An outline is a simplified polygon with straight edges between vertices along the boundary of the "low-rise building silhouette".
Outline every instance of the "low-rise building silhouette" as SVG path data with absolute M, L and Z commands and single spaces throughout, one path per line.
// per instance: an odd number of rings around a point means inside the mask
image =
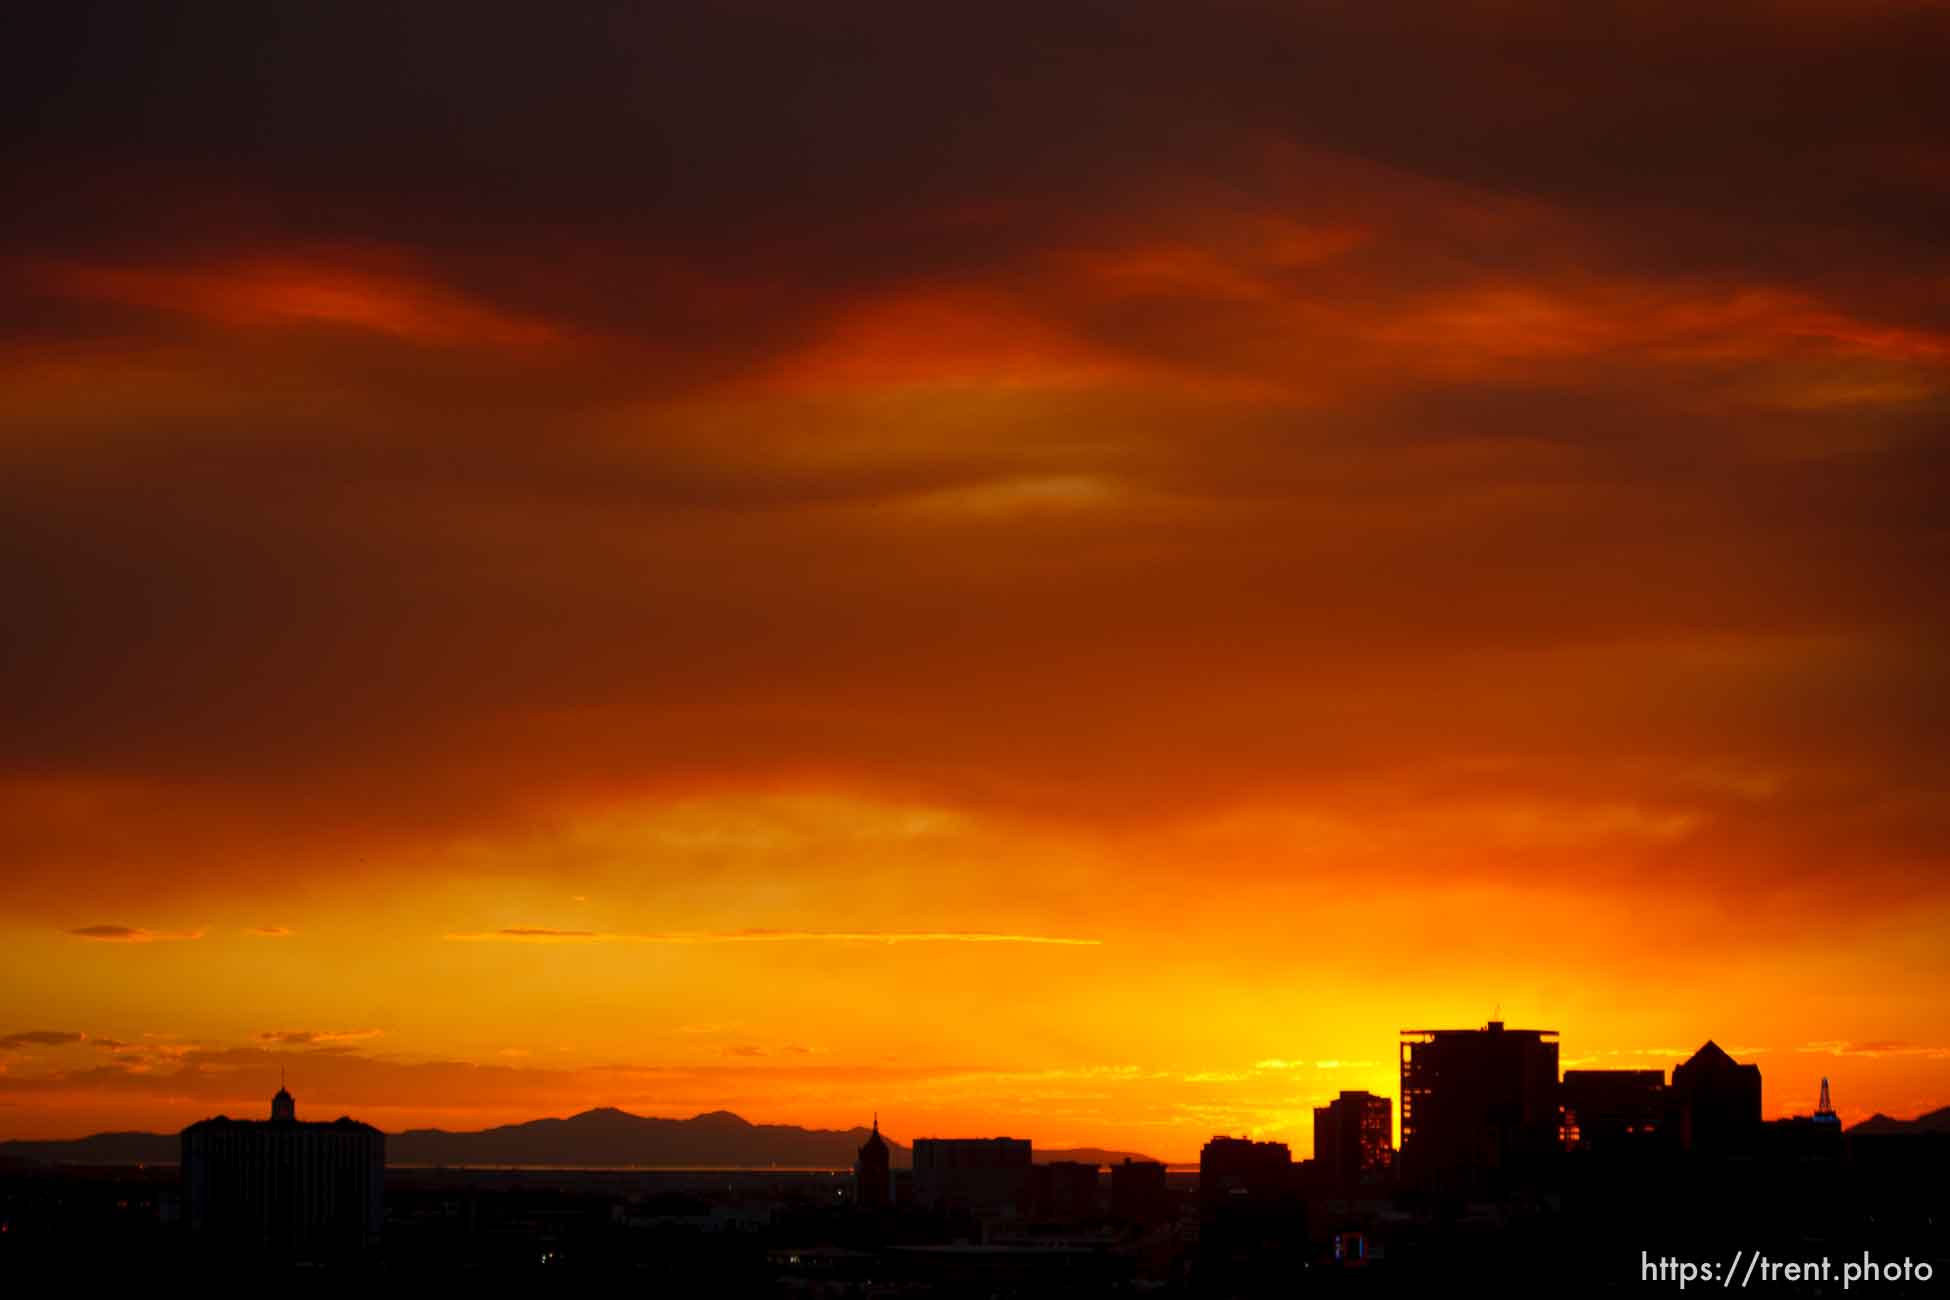
M 1565 1150 L 1610 1153 L 1647 1149 L 1672 1137 L 1668 1116 L 1670 1101 L 1663 1070 L 1565 1070 L 1560 1087 L 1561 1133 Z
M 929 1209 L 965 1210 L 980 1214 L 1006 1216 L 1026 1213 L 1032 1192 L 1033 1164 L 1030 1140 L 1001 1137 L 976 1139 L 918 1138 L 913 1143 L 913 1192 L 916 1205 Z
M 1034 1166 L 1034 1212 L 1037 1218 L 1065 1222 L 1074 1222 L 1096 1218 L 1102 1213 L 1099 1201 L 1100 1165 L 1076 1161 L 1054 1161 L 1044 1165 Z
M 299 1122 L 291 1094 L 282 1087 L 273 1099 L 271 1117 L 264 1121 L 234 1120 L 222 1115 L 190 1125 L 180 1135 L 185 1214 L 190 1231 L 201 1243 L 242 1256 L 261 1255 L 287 1260 L 320 1261 L 352 1254 L 376 1242 L 382 1229 L 385 1137 L 377 1128 L 342 1117 L 327 1123 Z
M 1111 1166 L 1110 1183 L 1110 1211 L 1113 1218 L 1124 1222 L 1147 1225 L 1164 1222 L 1171 1215 L 1171 1199 L 1168 1188 L 1166 1167 L 1162 1162 L 1134 1160 L 1127 1156 L 1120 1164 Z
M 1201 1150 L 1199 1185 L 1199 1267 L 1208 1287 L 1218 1294 L 1270 1294 L 1276 1285 L 1290 1286 L 1295 1255 L 1305 1250 L 1307 1218 L 1287 1144 L 1215 1136 Z
M 1815 1113 L 1777 1119 L 1761 1126 L 1759 1152 L 1773 1161 L 1811 1161 L 1834 1162 L 1845 1158 L 1848 1144 L 1838 1117 L 1832 1106 L 1828 1079 L 1823 1077 Z
M 1201 1204 L 1288 1196 L 1293 1190 L 1293 1167 L 1288 1144 L 1215 1135 L 1201 1150 L 1199 1186 Z

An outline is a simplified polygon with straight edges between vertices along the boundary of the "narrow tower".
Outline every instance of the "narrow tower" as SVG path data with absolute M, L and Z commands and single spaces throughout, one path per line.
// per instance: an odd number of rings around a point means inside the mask
M 877 1111 L 874 1116 L 872 1132 L 866 1142 L 859 1148 L 856 1166 L 856 1205 L 868 1209 L 884 1209 L 890 1204 L 891 1192 L 890 1152 L 887 1144 L 878 1132 Z
M 1829 1080 L 1823 1076 L 1821 1083 L 1819 1101 L 1812 1120 L 1817 1124 L 1838 1126 L 1840 1121 L 1831 1104 Z
M 272 1099 L 271 1118 L 272 1122 L 281 1123 L 295 1123 L 295 1098 L 282 1086 Z

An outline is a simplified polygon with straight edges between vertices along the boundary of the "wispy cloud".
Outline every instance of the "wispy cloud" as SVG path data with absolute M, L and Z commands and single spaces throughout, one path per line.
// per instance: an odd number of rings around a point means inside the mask
M 439 285 L 414 278 L 401 267 L 360 266 L 338 259 L 297 258 L 243 260 L 230 266 L 180 269 L 59 264 L 38 268 L 42 286 L 68 297 L 117 302 L 188 314 L 227 326 L 255 329 L 279 325 L 321 324 L 364 330 L 414 342 L 440 345 L 483 344 L 495 347 L 528 349 L 555 342 L 559 331 L 550 323 L 502 312 Z
M 1255 1062 L 1253 1069 L 1261 1071 L 1278 1071 L 1293 1070 L 1303 1068 L 1307 1065 L 1307 1061 L 1296 1059 L 1269 1058 Z
M 1950 1046 L 1936 1046 L 1884 1040 L 1861 1042 L 1842 1040 L 1823 1040 L 1806 1043 L 1796 1048 L 1796 1052 L 1804 1054 L 1818 1054 L 1842 1057 L 1880 1058 L 1885 1057 L 1918 1057 L 1934 1060 L 1950 1059 Z
M 256 936 L 265 937 L 287 937 L 295 933 L 291 929 L 283 926 L 272 925 L 247 928 L 245 933 Z
M 66 932 L 71 936 L 93 941 L 134 943 L 197 940 L 203 937 L 202 931 L 184 932 L 156 931 L 116 924 L 98 924 L 72 929 Z
M 82 1042 L 87 1038 L 84 1033 L 65 1031 L 24 1031 L 0 1037 L 0 1051 L 10 1051 L 32 1046 L 63 1046 Z
M 366 1040 L 382 1036 L 383 1031 L 378 1029 L 365 1029 L 333 1032 L 317 1031 L 264 1031 L 257 1035 L 258 1041 L 283 1045 L 311 1045 Z
M 1643 1047 L 1641 1048 L 1609 1049 L 1603 1054 L 1610 1056 L 1634 1056 L 1667 1057 L 1681 1060 L 1688 1059 L 1693 1053 L 1688 1049 L 1669 1047 Z
M 604 932 L 533 927 L 510 927 L 492 931 L 451 933 L 444 936 L 447 940 L 474 942 L 606 942 L 675 945 L 745 943 L 828 942 L 900 944 L 907 943 L 985 943 L 1078 946 L 1101 946 L 1101 939 L 970 931 L 828 931 L 749 929 L 725 931 L 661 932 Z

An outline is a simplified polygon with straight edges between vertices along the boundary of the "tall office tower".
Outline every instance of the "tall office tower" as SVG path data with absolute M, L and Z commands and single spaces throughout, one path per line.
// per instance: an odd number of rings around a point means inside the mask
M 1483 1030 L 1404 1030 L 1401 1043 L 1402 1177 L 1415 1185 L 1464 1191 L 1524 1181 L 1537 1174 L 1559 1146 L 1557 1030 L 1507 1029 L 1502 1021 L 1491 1021 Z

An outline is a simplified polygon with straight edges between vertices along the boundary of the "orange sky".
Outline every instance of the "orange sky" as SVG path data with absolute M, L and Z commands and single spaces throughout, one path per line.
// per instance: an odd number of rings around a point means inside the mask
M 1611 16 L 1521 3 L 1419 15 L 1242 6 L 1019 7 L 965 30 L 931 7 L 712 6 L 556 23 L 435 7 L 61 12 L 5 44 L 9 168 L 0 323 L 0 1138 L 156 1127 L 261 1106 L 284 1068 L 304 1112 L 466 1128 L 595 1106 L 847 1127 L 878 1111 L 894 1137 L 1002 1132 L 1187 1158 L 1218 1131 L 1311 1143 L 1310 1108 L 1345 1087 L 1395 1094 L 1398 1029 L 1507 1022 L 1562 1030 L 1566 1065 L 1670 1068 L 1710 1036 L 1762 1069 L 1770 1115 L 1808 1111 L 1826 1074 L 1845 1120 L 1950 1103 L 1950 775 L 1943 484 L 1950 481 L 1950 167 L 1940 8 L 1902 4 L 1639 5 Z

